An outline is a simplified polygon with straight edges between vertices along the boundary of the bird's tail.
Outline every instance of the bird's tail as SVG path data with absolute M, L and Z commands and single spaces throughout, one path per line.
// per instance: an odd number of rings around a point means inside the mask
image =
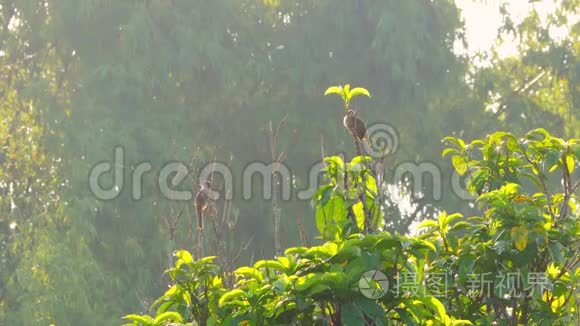
M 198 227 L 200 230 L 203 229 L 203 207 L 200 206 L 202 205 L 196 205 L 196 210 L 198 222 Z
M 371 143 L 368 137 L 369 136 L 364 136 L 366 137 L 362 139 L 361 143 L 363 144 L 364 150 L 364 154 L 371 154 L 373 150 Z

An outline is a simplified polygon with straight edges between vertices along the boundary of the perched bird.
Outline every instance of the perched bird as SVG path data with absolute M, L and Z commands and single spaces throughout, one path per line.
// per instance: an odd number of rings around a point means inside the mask
M 366 136 L 366 131 L 367 131 L 365 123 L 363 121 L 356 117 L 356 113 L 352 110 L 348 109 L 346 114 L 343 120 L 343 124 L 348 131 L 357 141 L 362 143 L 365 142 Z
M 201 185 L 199 190 L 194 198 L 194 204 L 195 204 L 198 221 L 198 228 L 203 230 L 203 214 L 208 208 L 210 204 L 209 192 L 211 189 L 211 185 L 209 181 L 204 181 Z

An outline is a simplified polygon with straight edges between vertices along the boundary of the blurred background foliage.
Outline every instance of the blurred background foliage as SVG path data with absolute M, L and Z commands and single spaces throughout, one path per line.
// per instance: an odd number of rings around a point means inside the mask
M 0 324 L 117 325 L 125 311 L 145 310 L 166 284 L 158 277 L 167 266 L 167 256 L 177 247 L 192 248 L 196 243 L 192 210 L 187 207 L 171 240 L 166 220 L 183 207 L 157 195 L 152 173 L 145 177 L 144 198 L 134 202 L 128 185 L 113 201 L 98 201 L 88 190 L 88 171 L 98 162 L 112 159 L 114 146 L 121 145 L 125 150 L 125 177 L 129 176 L 133 165 L 147 160 L 156 170 L 173 159 L 191 163 L 194 178 L 202 165 L 215 159 L 231 166 L 238 181 L 244 166 L 255 161 L 271 162 L 268 128 L 288 116 L 286 126 L 281 130 L 278 146 L 285 151 L 287 166 L 294 172 L 297 189 L 307 185 L 307 172 L 323 155 L 351 151 L 352 141 L 341 126 L 343 112 L 340 102 L 321 95 L 327 86 L 348 82 L 368 88 L 374 97 L 357 102 L 367 123 L 386 122 L 398 129 L 400 150 L 387 158 L 387 178 L 398 195 L 386 213 L 390 228 L 406 234 L 412 222 L 431 217 L 439 210 L 466 212 L 469 208 L 444 185 L 444 199 L 435 202 L 429 195 L 429 183 L 421 193 L 411 197 L 409 180 L 391 180 L 388 176 L 400 162 L 439 162 L 446 181 L 453 170 L 440 158 L 441 140 L 446 134 L 472 139 L 503 128 L 518 133 L 541 126 L 564 138 L 580 138 L 578 35 L 578 0 L 557 0 L 555 11 L 544 20 L 533 9 L 524 20 L 515 22 L 504 6 L 498 8 L 504 16 L 496 46 L 486 53 L 459 52 L 457 46 L 469 46 L 461 13 L 454 1 L 336 1 L 158 0 L 136 1 L 87 0 L 1 0 L 0 27 Z M 253 239 L 239 263 L 274 254 L 272 203 L 263 199 L 242 200 L 239 189 L 235 189 L 232 211 L 239 219 L 235 235 L 227 240 L 235 246 Z M 307 234 L 315 234 L 313 210 L 308 201 L 280 201 L 283 247 L 300 243 L 295 217 L 301 217 Z M 502 41 L 517 44 L 517 54 L 506 57 L 498 54 Z

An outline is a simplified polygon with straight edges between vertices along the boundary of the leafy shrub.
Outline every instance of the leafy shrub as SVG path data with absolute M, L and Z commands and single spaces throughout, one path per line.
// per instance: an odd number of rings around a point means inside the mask
M 130 315 L 124 317 L 134 325 L 277 325 L 282 324 L 305 325 L 519 325 L 568 325 L 577 322 L 577 303 L 575 293 L 580 276 L 578 248 L 580 227 L 576 193 L 580 183 L 573 180 L 575 166 L 580 160 L 580 140 L 560 140 L 539 128 L 520 139 L 507 132 L 498 132 L 470 143 L 451 137 L 444 139 L 452 146 L 444 150 L 443 156 L 451 155 L 452 163 L 458 173 L 467 177 L 469 188 L 481 210 L 481 216 L 465 218 L 460 214 L 441 213 L 437 220 L 424 220 L 417 228 L 423 232 L 413 237 L 380 232 L 381 211 L 370 209 L 378 191 L 372 175 L 362 164 L 368 159 L 359 156 L 346 165 L 339 157 L 327 157 L 326 182 L 314 196 L 317 226 L 325 243 L 319 246 L 288 248 L 283 255 L 229 272 L 220 270 L 211 256 L 196 260 L 186 250 L 177 251 L 175 266 L 166 271 L 173 285 L 153 305 L 154 316 Z M 366 298 L 359 289 L 360 277 L 369 270 L 378 270 L 386 275 L 390 286 L 381 298 L 375 299 Z M 363 235 L 366 215 L 372 216 L 373 231 Z M 410 275 L 413 281 L 407 289 L 402 287 L 404 278 Z M 350 177 L 352 183 L 344 182 L 342 175 Z M 370 281 L 369 286 L 378 288 L 379 284 Z

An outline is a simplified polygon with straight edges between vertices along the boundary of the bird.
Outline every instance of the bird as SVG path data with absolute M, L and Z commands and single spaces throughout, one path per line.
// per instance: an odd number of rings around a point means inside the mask
M 367 129 L 365 123 L 357 117 L 356 118 L 356 113 L 352 109 L 348 109 L 346 114 L 343 120 L 343 124 L 350 134 L 354 137 L 357 142 L 363 143 L 365 142 Z
M 208 208 L 210 204 L 209 192 L 211 189 L 211 185 L 209 181 L 204 181 L 201 185 L 199 190 L 194 198 L 194 204 L 195 204 L 198 221 L 198 228 L 203 230 L 203 214 Z

